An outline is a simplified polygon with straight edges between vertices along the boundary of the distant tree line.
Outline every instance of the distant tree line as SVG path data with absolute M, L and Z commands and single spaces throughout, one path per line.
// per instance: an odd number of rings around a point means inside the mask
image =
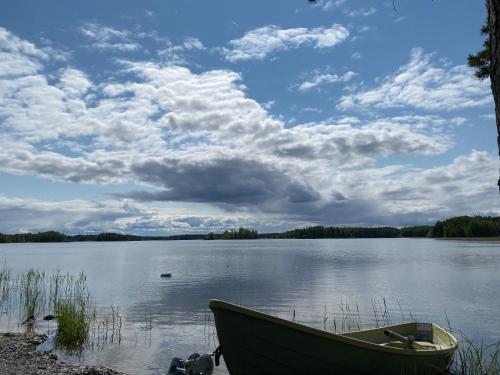
M 401 228 L 389 227 L 336 227 L 312 226 L 280 233 L 276 233 L 258 236 L 262 238 L 287 238 L 302 239 L 325 238 L 387 238 L 410 237 L 426 237 L 432 228 L 432 226 L 418 226 Z
M 134 235 L 114 233 L 102 233 L 94 235 L 75 235 L 70 237 L 69 241 L 79 241 L 77 242 L 86 241 L 139 241 L 143 240 L 143 237 Z
M 70 236 L 66 236 L 65 234 L 59 232 L 53 231 L 46 231 L 48 232 L 32 233 L 10 234 L 4 234 L 0 233 L 0 243 L 13 243 L 36 242 L 60 242 L 69 241 Z
M 167 236 L 139 236 L 127 234 L 111 233 L 67 235 L 63 233 L 55 231 L 46 231 L 48 232 L 12 234 L 4 234 L 0 233 L 0 243 L 14 243 L 37 242 L 75 242 L 98 241 L 135 241 L 158 240 L 200 240 L 204 238 L 205 234 L 187 234 Z
M 37 242 L 75 242 L 98 241 L 135 241 L 158 240 L 200 240 L 205 238 L 206 234 L 185 234 L 166 236 L 139 236 L 127 234 L 111 233 L 67 235 L 63 233 L 55 231 L 46 231 L 48 232 L 9 234 L 4 234 L 0 233 L 0 243 L 14 243 Z
M 500 236 L 500 217 L 466 216 L 460 216 L 441 221 L 432 226 L 415 226 L 398 228 L 394 227 L 335 227 L 313 226 L 277 233 L 267 233 L 259 234 L 256 230 L 243 228 L 227 230 L 223 233 L 193 234 L 186 234 L 158 237 L 160 236 L 139 236 L 115 233 L 107 233 L 80 235 L 68 235 L 55 231 L 51 231 L 35 233 L 5 234 L 0 233 L 0 243 L 45 242 L 71 242 L 94 241 L 133 241 L 156 240 L 224 240 L 265 238 L 272 239 L 303 239 L 326 238 L 378 238 L 419 237 L 448 238 L 491 237 Z
M 246 239 L 257 239 L 258 237 L 258 232 L 255 230 L 243 228 L 239 228 L 238 230 L 230 229 L 232 230 L 226 231 L 221 235 L 220 234 L 219 239 L 224 240 Z
M 125 234 L 111 233 L 104 233 L 92 235 L 67 235 L 63 233 L 55 231 L 46 231 L 48 232 L 12 234 L 4 234 L 0 233 L 0 243 L 12 243 L 35 242 L 71 242 L 94 241 L 133 241 L 142 240 L 143 237 Z
M 455 217 L 443 221 L 439 221 L 435 224 L 430 233 L 430 237 L 439 238 L 457 238 L 462 237 L 466 238 L 473 237 L 491 237 L 500 236 L 500 217 L 466 216 L 461 216 Z
M 288 231 L 281 233 L 274 233 L 259 235 L 259 238 L 369 238 L 396 238 L 401 237 L 405 238 L 418 237 L 447 238 L 456 238 L 491 237 L 500 236 L 500 217 L 465 216 L 451 218 L 443 221 L 438 221 L 434 226 L 414 226 L 398 228 L 392 227 L 375 227 L 371 228 L 361 227 L 334 227 L 314 226 Z

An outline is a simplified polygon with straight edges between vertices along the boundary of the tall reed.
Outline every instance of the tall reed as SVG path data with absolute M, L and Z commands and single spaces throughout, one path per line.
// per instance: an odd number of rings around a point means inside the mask
M 92 302 L 87 283 L 87 277 L 83 272 L 76 275 L 62 273 L 58 271 L 51 275 L 32 269 L 26 272 L 15 274 L 5 265 L 0 271 L 0 320 L 4 315 L 10 318 L 12 314 L 16 315 L 28 333 L 35 332 L 43 314 L 54 315 L 57 323 L 56 346 L 70 354 L 77 354 L 87 347 L 94 348 L 96 343 L 98 349 L 103 349 L 106 343 L 116 341 L 121 345 L 123 321 L 118 306 L 112 306 L 110 311 L 102 310 L 102 314 L 97 318 L 96 308 Z M 151 317 L 149 323 L 150 331 L 152 328 Z
M 1 306 L 6 303 L 5 302 L 9 300 L 11 294 L 12 280 L 11 282 L 12 276 L 11 271 L 4 265 L 4 269 L 0 271 L 0 306 Z
M 70 353 L 81 352 L 87 342 L 91 323 L 95 316 L 92 312 L 90 300 L 90 295 L 87 286 L 85 273 L 81 273 L 76 276 L 68 275 L 63 276 L 58 273 L 51 278 L 50 291 L 50 297 L 52 305 L 54 308 L 58 326 L 56 340 L 56 345 Z
M 31 269 L 26 273 L 22 274 L 20 278 L 20 302 L 22 309 L 22 317 L 23 323 L 25 323 L 28 331 L 32 331 L 34 327 L 37 317 L 43 310 L 45 302 L 45 273 Z
M 88 306 L 85 300 L 59 300 L 56 305 L 56 314 L 58 325 L 56 340 L 56 346 L 63 349 L 68 353 L 72 354 L 81 352 L 84 348 L 88 338 L 91 319 L 91 315 L 88 314 Z
M 456 352 L 450 367 L 450 374 L 455 375 L 500 375 L 500 342 L 498 343 L 487 345 L 482 342 L 475 342 L 459 331 L 455 331 L 459 336 L 460 343 L 457 352 Z

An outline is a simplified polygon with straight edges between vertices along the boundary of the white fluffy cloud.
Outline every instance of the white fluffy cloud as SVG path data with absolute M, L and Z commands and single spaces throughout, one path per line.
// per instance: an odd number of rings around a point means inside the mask
M 386 177 L 383 181 L 372 182 L 369 187 L 378 192 L 389 212 L 395 214 L 406 214 L 413 212 L 423 216 L 427 216 L 431 221 L 463 214 L 489 214 L 498 215 L 500 212 L 499 207 L 490 203 L 497 201 L 498 189 L 495 185 L 497 178 L 497 167 L 498 161 L 496 157 L 483 151 L 474 150 L 469 154 L 456 157 L 450 164 L 424 169 L 419 169 L 412 171 L 408 171 L 402 175 L 397 174 Z
M 355 76 L 355 72 L 349 71 L 344 74 L 340 75 L 328 73 L 315 72 L 315 74 L 311 77 L 300 84 L 297 89 L 302 92 L 309 91 L 322 85 L 335 83 L 342 82 L 347 82 Z
M 458 109 L 480 107 L 492 103 L 491 94 L 487 82 L 477 80 L 472 73 L 470 68 L 463 65 L 452 66 L 452 64 L 434 61 L 432 54 L 425 54 L 421 48 L 414 48 L 411 53 L 410 62 L 398 69 L 395 74 L 385 77 L 380 85 L 371 89 L 361 90 L 352 94 L 342 97 L 338 105 L 339 109 L 346 109 L 358 107 L 392 108 L 411 107 L 418 109 L 434 111 L 449 111 Z
M 202 51 L 206 49 L 202 42 L 197 38 L 191 37 L 187 37 L 182 43 L 178 44 L 174 44 L 169 41 L 165 41 L 166 46 L 161 47 L 157 52 L 163 63 L 170 64 L 185 65 L 189 64 L 185 56 L 186 52 L 193 51 Z
M 75 233 L 99 231 L 99 226 L 120 230 L 119 223 L 125 220 L 131 221 L 151 215 L 146 210 L 142 211 L 127 202 L 93 202 L 81 200 L 59 201 L 44 201 L 33 199 L 10 198 L 0 194 L 0 232 L 6 233 L 21 232 L 31 232 L 51 230 L 62 230 Z
M 136 183 L 137 191 L 118 194 L 105 203 L 78 202 L 57 204 L 4 200 L 4 206 L 17 215 L 19 228 L 30 211 L 54 224 L 76 212 L 65 228 L 86 227 L 89 231 L 100 225 L 118 230 L 150 230 L 167 226 L 196 227 L 195 223 L 205 223 L 197 228 L 218 227 L 209 218 L 186 214 L 174 216 L 151 210 L 149 201 L 184 202 L 209 205 L 225 214 L 216 217 L 221 224 L 235 216 L 254 224 L 259 216 L 266 223 L 349 223 L 375 224 L 431 218 L 442 212 L 454 212 L 455 208 L 480 210 L 487 209 L 481 201 L 492 192 L 488 180 L 487 168 L 494 170 L 494 157 L 479 151 L 458 158 L 448 166 L 416 171 L 396 163 L 385 167 L 377 167 L 377 161 L 382 158 L 443 154 L 454 144 L 448 127 L 461 124 L 464 119 L 434 116 L 402 116 L 363 120 L 351 117 L 287 127 L 281 119 L 272 116 L 263 105 L 248 97 L 239 74 L 228 70 L 215 70 L 196 73 L 185 67 L 141 61 L 121 61 L 116 70 L 127 77 L 127 81 L 110 78 L 96 82 L 86 73 L 73 67 L 51 70 L 47 68 L 45 52 L 5 31 L 0 43 L 3 61 L 26 60 L 26 69 L 20 70 L 13 64 L 6 64 L 0 79 L 0 170 L 11 173 L 30 175 L 70 182 L 99 184 Z M 429 188 L 433 176 L 450 176 L 446 183 Z M 194 40 L 189 40 L 189 48 L 203 48 Z M 413 203 L 404 205 L 414 193 L 420 197 Z M 99 210 L 110 215 L 108 219 L 99 217 Z M 28 226 L 42 229 L 41 221 Z M 140 203 L 130 205 L 130 199 Z
M 99 50 L 107 50 L 124 51 L 128 52 L 140 50 L 141 46 L 133 40 L 132 33 L 128 30 L 120 30 L 93 22 L 88 22 L 80 27 L 80 31 L 90 42 L 90 47 Z
M 0 77 L 9 78 L 36 73 L 41 69 L 44 63 L 50 62 L 50 60 L 57 61 L 65 61 L 65 54 L 50 47 L 39 48 L 32 43 L 20 38 L 6 29 L 0 26 Z
M 357 17 L 365 17 L 370 16 L 376 13 L 377 12 L 376 8 L 372 7 L 368 7 L 370 8 L 363 8 L 348 10 L 347 9 L 345 13 L 350 17 L 356 18 Z
M 281 29 L 277 26 L 271 25 L 252 30 L 246 33 L 242 38 L 231 40 L 229 43 L 230 47 L 221 49 L 224 56 L 228 61 L 233 62 L 252 59 L 261 60 L 276 52 L 297 48 L 301 46 L 311 46 L 314 48 L 331 48 L 344 41 L 349 37 L 349 33 L 348 29 L 341 25 L 335 24 L 330 27 L 306 28 L 301 28 Z
M 103 202 L 80 200 L 46 201 L 35 199 L 10 198 L 0 194 L 0 233 L 38 232 L 40 231 L 57 230 L 70 234 L 87 233 L 91 234 L 106 231 L 129 233 L 136 233 L 144 235 L 168 235 L 182 233 L 206 233 L 210 231 L 220 232 L 229 228 L 236 228 L 242 225 L 248 227 L 259 227 L 261 221 L 259 217 L 248 215 L 236 215 L 215 213 L 205 214 L 192 214 L 176 209 L 141 204 L 125 200 L 120 201 L 110 200 Z M 270 216 L 265 222 L 270 226 L 282 229 L 286 223 Z
M 319 8 L 323 11 L 329 11 L 335 9 L 336 9 L 342 5 L 347 1 L 345 0 L 318 0 L 314 5 L 314 6 Z

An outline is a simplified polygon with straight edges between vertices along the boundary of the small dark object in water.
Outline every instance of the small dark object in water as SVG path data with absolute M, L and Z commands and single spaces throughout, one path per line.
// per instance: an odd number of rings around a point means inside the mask
M 163 278 L 171 278 L 172 276 L 172 274 L 170 273 L 165 273 L 160 275 L 162 279 Z
M 55 318 L 55 316 L 50 314 L 49 314 L 45 316 L 44 315 L 43 320 L 47 321 L 54 320 Z

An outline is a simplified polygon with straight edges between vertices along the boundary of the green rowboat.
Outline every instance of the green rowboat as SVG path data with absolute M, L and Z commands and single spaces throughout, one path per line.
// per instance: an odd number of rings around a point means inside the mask
M 457 347 L 457 339 L 434 323 L 408 323 L 381 328 L 341 334 L 335 334 L 313 328 L 218 300 L 212 300 L 209 305 L 214 314 L 217 332 L 226 365 L 231 375 L 266 375 L 366 374 L 394 375 L 411 374 L 440 374 L 446 370 Z

